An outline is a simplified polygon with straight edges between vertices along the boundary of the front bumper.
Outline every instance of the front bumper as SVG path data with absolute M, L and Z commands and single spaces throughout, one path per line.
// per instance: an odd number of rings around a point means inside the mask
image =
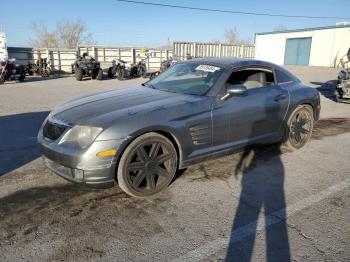
M 119 140 L 95 141 L 87 150 L 79 150 L 60 145 L 55 141 L 49 141 L 43 137 L 42 132 L 40 132 L 38 136 L 38 147 L 43 157 L 45 163 L 48 168 L 56 174 L 69 181 L 75 183 L 93 187 L 102 188 L 110 187 L 115 184 L 116 166 L 116 162 L 117 156 L 109 156 L 97 157 L 96 153 L 106 150 L 118 148 Z

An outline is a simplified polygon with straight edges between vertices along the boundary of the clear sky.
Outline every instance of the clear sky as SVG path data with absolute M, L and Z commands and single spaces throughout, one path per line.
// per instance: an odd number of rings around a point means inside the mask
M 224 40 L 224 29 L 236 27 L 240 38 L 254 40 L 254 33 L 259 32 L 273 31 L 277 26 L 282 25 L 288 29 L 294 29 L 333 25 L 340 19 L 303 19 L 255 16 L 234 14 L 217 13 L 152 6 L 124 3 L 113 0 L 96 0 L 92 1 L 86 0 L 63 0 L 59 1 L 39 0 L 26 1 L 22 0 L 11 0 L 9 1 L 1 1 L 0 12 L 0 24 L 6 33 L 9 46 L 29 46 L 29 40 L 32 33 L 32 23 L 36 21 L 45 20 L 49 28 L 53 28 L 58 21 L 79 19 L 84 22 L 98 44 L 103 45 L 136 46 L 155 47 L 167 44 L 168 37 L 172 41 L 199 41 Z M 350 0 L 270 0 L 202 0 L 198 1 L 192 0 L 145 0 L 145 1 L 176 5 L 192 6 L 206 8 L 266 13 L 279 13 L 291 15 L 322 16 L 331 16 L 350 17 Z

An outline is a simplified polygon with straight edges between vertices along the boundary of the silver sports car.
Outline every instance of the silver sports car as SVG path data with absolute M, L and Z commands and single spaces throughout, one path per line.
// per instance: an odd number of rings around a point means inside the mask
M 39 148 L 48 167 L 59 176 L 76 183 L 98 187 L 112 186 L 117 182 L 124 191 L 132 196 L 145 197 L 154 194 L 167 187 L 172 180 L 177 170 L 192 164 L 223 153 L 236 152 L 257 144 L 265 144 L 278 143 L 291 149 L 298 149 L 305 145 L 312 133 L 314 122 L 318 119 L 320 111 L 320 100 L 318 92 L 313 88 L 307 87 L 295 76 L 283 68 L 273 64 L 261 61 L 230 58 L 208 58 L 181 62 L 171 67 L 154 79 L 142 85 L 84 96 L 70 101 L 51 112 L 43 124 L 38 135 Z

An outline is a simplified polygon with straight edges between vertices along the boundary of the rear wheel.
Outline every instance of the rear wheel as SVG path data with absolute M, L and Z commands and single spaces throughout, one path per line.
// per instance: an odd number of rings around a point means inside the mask
M 22 82 L 23 80 L 24 82 L 25 76 L 25 72 L 24 71 L 22 72 L 21 73 L 18 79 L 18 80 Z
M 335 96 L 336 102 L 341 103 L 348 101 L 346 100 L 348 99 L 343 99 L 337 90 L 335 92 Z
M 98 72 L 96 78 L 98 80 L 102 80 L 103 78 L 103 72 L 101 68 L 98 70 Z
M 75 76 L 77 81 L 82 81 L 83 77 L 83 69 L 78 67 L 76 68 L 75 69 Z
M 140 136 L 130 143 L 124 152 L 120 160 L 117 173 L 118 185 L 128 194 L 137 197 L 146 197 L 158 193 L 169 185 L 173 178 L 177 169 L 177 161 L 178 163 L 177 153 L 172 143 L 165 137 L 157 133 L 152 132 Z
M 116 73 L 113 69 L 113 67 L 110 67 L 108 70 L 108 75 L 107 73 L 108 77 L 109 78 L 114 78 Z
M 119 68 L 117 71 L 117 79 L 120 80 L 124 80 L 124 69 Z
M 307 143 L 311 136 L 313 131 L 314 123 L 313 111 L 310 105 L 299 105 L 293 112 L 290 116 L 287 123 L 284 146 L 291 150 L 298 149 L 302 147 Z

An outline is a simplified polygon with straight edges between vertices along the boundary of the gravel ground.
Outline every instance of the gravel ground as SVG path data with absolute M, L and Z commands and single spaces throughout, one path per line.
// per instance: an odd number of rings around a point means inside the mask
M 180 173 L 168 189 L 154 197 L 142 200 L 129 197 L 116 187 L 104 190 L 88 189 L 74 185 L 50 173 L 44 166 L 35 147 L 35 137 L 42 120 L 51 109 L 74 96 L 117 88 L 140 83 L 140 79 L 121 81 L 115 80 L 77 82 L 71 77 L 41 80 L 33 78 L 24 83 L 8 83 L 0 88 L 0 243 L 1 261 L 193 261 L 249 260 L 260 261 L 289 261 L 350 261 L 350 228 L 349 224 L 350 196 L 349 192 L 350 182 L 350 105 L 334 103 L 332 96 L 336 69 L 288 67 L 305 82 L 317 88 L 322 95 L 321 120 L 317 123 L 313 137 L 307 146 L 295 152 L 281 152 L 273 147 L 253 150 L 247 154 L 235 154 L 195 165 Z M 242 158 L 249 168 L 243 172 L 237 165 Z

